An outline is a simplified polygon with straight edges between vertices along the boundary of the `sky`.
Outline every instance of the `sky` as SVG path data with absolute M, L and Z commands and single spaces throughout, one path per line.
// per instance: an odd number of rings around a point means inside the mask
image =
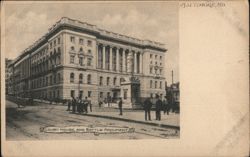
M 4 7 L 5 11 L 5 54 L 6 58 L 14 59 L 15 58 L 22 53 L 22 51 L 34 43 L 38 39 L 44 35 L 52 25 L 59 21 L 61 17 L 67 17 L 96 25 L 98 28 L 102 28 L 107 30 L 141 39 L 147 39 L 163 43 L 168 50 L 165 56 L 165 61 L 166 65 L 165 70 L 166 79 L 169 85 L 171 82 L 171 71 L 174 70 L 174 82 L 179 81 L 179 58 L 178 9 L 178 2 L 166 2 L 73 2 L 13 2 L 5 3 Z

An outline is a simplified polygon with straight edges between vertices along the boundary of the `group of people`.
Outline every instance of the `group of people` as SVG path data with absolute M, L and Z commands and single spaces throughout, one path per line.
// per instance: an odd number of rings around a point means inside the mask
M 73 95 L 72 98 L 72 99 L 68 101 L 68 107 L 67 111 L 72 111 L 74 113 L 78 112 L 79 113 L 88 113 L 88 107 L 90 110 L 91 113 L 92 111 L 92 105 L 90 99 L 89 101 L 87 97 L 84 98 L 86 99 L 82 99 L 82 97 L 77 97 L 76 99 Z
M 144 104 L 143 108 L 144 107 L 145 114 L 145 118 L 146 122 L 147 120 L 151 121 L 151 110 L 154 103 L 155 107 L 155 114 L 156 120 L 161 120 L 161 111 L 163 110 L 165 115 L 166 112 L 168 116 L 169 115 L 170 107 L 169 103 L 168 102 L 166 96 L 162 101 L 159 96 L 160 95 L 156 95 L 155 97 L 156 99 L 155 103 L 152 102 L 152 98 L 147 98 L 144 103 Z

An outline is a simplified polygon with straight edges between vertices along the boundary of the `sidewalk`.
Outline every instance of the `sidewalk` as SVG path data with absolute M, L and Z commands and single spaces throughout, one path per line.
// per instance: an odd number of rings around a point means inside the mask
M 114 108 L 110 108 L 111 111 L 107 112 L 100 111 L 93 109 L 93 112 L 89 112 L 88 114 L 83 114 L 87 116 L 106 118 L 109 119 L 125 121 L 130 122 L 145 124 L 150 125 L 163 127 L 167 128 L 180 129 L 179 124 L 179 118 L 180 118 L 179 114 L 171 113 L 169 113 L 169 115 L 161 113 L 161 121 L 159 121 L 155 120 L 155 111 L 151 111 L 151 120 L 153 121 L 145 121 L 145 116 L 144 111 L 140 110 L 130 111 L 126 112 L 126 110 L 123 111 L 123 116 L 119 115 L 119 111 L 113 111 L 115 110 Z

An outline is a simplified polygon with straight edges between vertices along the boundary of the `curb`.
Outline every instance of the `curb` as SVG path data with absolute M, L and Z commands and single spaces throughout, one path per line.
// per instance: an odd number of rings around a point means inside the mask
M 180 127 L 178 126 L 169 125 L 165 124 L 160 124 L 149 122 L 135 120 L 124 118 L 114 117 L 102 115 L 90 114 L 83 114 L 83 116 L 96 117 L 110 119 L 115 120 L 119 120 L 127 122 L 131 122 L 143 124 L 154 126 L 162 127 L 165 128 L 169 128 L 173 129 L 180 130 Z

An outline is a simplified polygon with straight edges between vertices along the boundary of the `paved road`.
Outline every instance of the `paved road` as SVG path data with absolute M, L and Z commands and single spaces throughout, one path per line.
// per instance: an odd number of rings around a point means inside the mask
M 147 125 L 120 121 L 116 120 L 112 120 L 101 118 L 89 117 L 82 115 L 72 114 L 65 111 L 60 110 L 58 106 L 54 105 L 50 105 L 46 104 L 38 106 L 28 106 L 21 108 L 17 108 L 16 104 L 6 100 L 6 139 L 9 140 L 60 140 L 67 140 L 98 139 L 139 139 L 172 138 L 179 138 L 179 131 L 176 130 L 157 127 Z M 113 126 L 120 127 L 131 127 L 135 129 L 135 132 L 131 133 L 111 134 L 102 134 L 96 135 L 92 133 L 46 133 L 40 130 L 41 128 L 50 126 L 62 127 L 69 126 L 81 126 L 104 127 L 109 127 Z

